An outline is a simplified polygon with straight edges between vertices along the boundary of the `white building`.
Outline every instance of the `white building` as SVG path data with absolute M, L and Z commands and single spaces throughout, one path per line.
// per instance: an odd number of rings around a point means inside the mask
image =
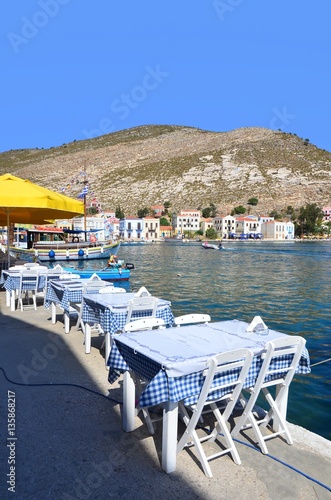
M 158 217 L 147 216 L 143 218 L 144 226 L 144 239 L 147 240 L 154 240 L 159 238 L 160 236 L 160 221 Z
M 265 239 L 284 240 L 290 240 L 294 239 L 294 224 L 289 221 L 281 221 L 273 220 L 262 223 L 261 227 L 261 231 Z
M 198 231 L 200 228 L 200 220 L 201 214 L 199 210 L 184 210 L 179 214 L 173 214 L 172 220 L 172 224 L 175 234 L 180 235 L 185 235 L 185 233 Z
M 123 219 L 120 219 L 119 224 L 119 234 L 120 238 L 127 239 L 143 239 L 143 233 L 144 225 L 143 218 L 129 216 Z
M 245 216 L 236 218 L 236 228 L 235 232 L 239 234 L 252 235 L 258 234 L 261 233 L 261 223 L 258 219 L 257 217 L 250 216 L 244 217 Z
M 228 216 L 216 217 L 214 218 L 213 223 L 215 229 L 219 235 L 223 238 L 228 238 L 230 234 L 231 234 L 235 233 L 236 225 L 236 218 L 230 215 L 226 215 Z
M 120 238 L 128 239 L 153 240 L 160 238 L 160 224 L 159 218 L 155 217 L 147 216 L 143 218 L 129 216 L 119 221 L 119 234 Z

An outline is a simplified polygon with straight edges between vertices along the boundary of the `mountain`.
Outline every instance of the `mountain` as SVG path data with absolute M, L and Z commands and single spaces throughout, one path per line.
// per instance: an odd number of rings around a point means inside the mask
M 317 203 L 320 207 L 331 205 L 331 153 L 310 144 L 308 139 L 303 139 L 294 134 L 253 127 L 241 128 L 228 132 L 212 132 L 190 127 L 148 125 L 129 129 L 86 140 L 76 141 L 49 149 L 35 149 L 13 150 L 0 154 L 0 174 L 8 172 L 19 177 L 26 178 L 43 186 L 76 197 L 82 189 L 85 171 L 89 186 L 88 202 L 93 198 L 102 204 L 102 210 L 113 209 L 120 205 L 126 215 L 137 215 L 137 209 L 169 201 L 171 211 L 209 206 L 211 202 L 217 206 L 220 214 L 226 214 L 239 204 L 247 207 L 247 201 L 253 197 L 258 198 L 258 205 L 250 210 L 255 213 L 266 214 L 273 210 L 281 210 L 290 205 L 296 209 L 309 203 Z

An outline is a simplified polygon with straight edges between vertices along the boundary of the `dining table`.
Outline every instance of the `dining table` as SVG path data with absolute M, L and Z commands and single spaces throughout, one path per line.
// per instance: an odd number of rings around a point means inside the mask
M 162 458 L 162 468 L 168 473 L 175 471 L 176 467 L 177 434 L 178 418 L 178 404 L 180 400 L 187 404 L 195 403 L 204 380 L 202 373 L 209 358 L 218 354 L 240 348 L 249 348 L 254 352 L 253 360 L 243 387 L 251 387 L 255 384 L 262 362 L 261 354 L 267 342 L 286 334 L 271 329 L 261 332 L 248 331 L 249 323 L 234 319 L 230 320 L 167 328 L 158 330 L 131 332 L 113 336 L 113 344 L 108 360 L 109 371 L 108 379 L 111 384 L 123 373 L 123 429 L 127 432 L 133 431 L 135 427 L 136 406 L 137 406 L 134 381 L 136 376 L 148 382 L 140 396 L 138 404 L 140 408 L 149 407 L 162 404 L 163 411 Z M 310 362 L 308 350 L 304 348 L 296 373 L 310 373 Z M 284 398 L 280 411 L 286 418 L 287 406 L 287 398 Z M 290 363 L 291 357 L 279 360 L 280 367 Z M 222 390 L 215 396 L 222 396 Z
M 129 301 L 138 296 L 136 293 L 100 294 L 96 294 L 84 295 L 82 301 L 82 319 L 83 323 L 94 324 L 99 324 L 105 335 L 105 361 L 107 362 L 112 346 L 112 336 L 123 330 L 126 322 L 128 305 Z M 172 326 L 174 321 L 174 317 L 171 308 L 171 302 L 159 297 L 156 312 L 156 317 L 164 320 L 166 328 Z M 151 312 L 147 311 L 141 311 L 139 312 L 134 312 L 132 316 L 132 320 L 148 316 Z
M 15 311 L 16 305 L 16 292 L 20 286 L 21 273 L 23 273 L 22 280 L 22 289 L 28 291 L 34 290 L 36 286 L 36 282 L 35 278 L 39 275 L 41 278 L 39 283 L 40 287 L 44 286 L 48 277 L 48 273 L 49 269 L 45 266 L 32 264 L 30 266 L 26 265 L 20 265 L 14 266 L 6 270 L 2 270 L 1 274 L 0 283 L 6 291 L 6 305 L 10 307 L 11 311 Z M 25 271 L 28 273 L 24 276 Z
M 82 302 L 83 291 L 84 283 L 88 281 L 87 279 L 75 278 L 73 279 L 60 279 L 50 280 L 47 287 L 45 305 L 47 309 L 51 306 L 51 320 L 52 324 L 56 324 L 57 307 L 60 307 L 64 314 L 64 319 L 65 333 L 70 333 L 70 317 L 73 313 L 75 308 L 75 314 L 78 314 L 76 306 Z

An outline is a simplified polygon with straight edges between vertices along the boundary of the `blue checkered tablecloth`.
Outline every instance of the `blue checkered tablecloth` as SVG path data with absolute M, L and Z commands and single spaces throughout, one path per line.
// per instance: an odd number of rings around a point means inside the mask
M 62 280 L 50 280 L 48 284 L 46 295 L 45 307 L 49 308 L 52 302 L 59 305 L 65 312 L 70 312 L 70 303 L 79 303 L 82 301 L 83 289 L 83 282 L 78 280 L 71 280 L 67 282 Z
M 12 292 L 14 290 L 18 290 L 20 286 L 20 276 L 18 272 L 10 274 L 10 271 L 3 271 L 1 275 L 1 279 L 0 283 L 8 292 Z M 36 278 L 31 276 L 27 277 L 23 277 L 22 284 L 22 290 L 34 290 L 36 286 Z M 41 291 L 45 285 L 46 281 L 46 276 L 39 276 L 39 281 L 38 286 Z
M 212 331 L 215 325 L 221 325 L 227 323 L 227 328 L 231 322 L 220 322 L 203 325 L 201 332 L 205 335 L 220 334 L 219 342 L 214 342 L 214 353 L 210 352 L 207 356 L 195 356 L 188 354 L 185 360 L 185 355 L 188 351 L 187 345 L 183 341 L 183 337 L 179 339 L 176 347 L 176 342 L 173 343 L 174 355 L 169 355 L 172 349 L 168 348 L 167 363 L 162 363 L 160 354 L 161 348 L 153 347 L 162 344 L 162 337 L 166 336 L 165 340 L 169 342 L 170 335 L 176 336 L 180 330 L 181 337 L 186 329 L 188 342 L 190 337 L 189 327 L 174 328 L 166 330 L 154 330 L 155 340 L 146 332 L 144 340 L 144 332 L 137 332 L 142 335 L 141 348 L 138 342 L 135 348 L 125 343 L 125 338 L 133 334 L 115 335 L 113 345 L 108 362 L 110 368 L 108 379 L 110 383 L 114 382 L 120 374 L 128 370 L 133 370 L 140 377 L 149 382 L 141 395 L 139 403 L 142 407 L 154 406 L 166 401 L 175 402 L 182 400 L 187 404 L 192 404 L 196 401 L 201 389 L 204 380 L 201 369 L 190 372 L 192 366 L 204 366 L 209 356 L 229 350 L 229 346 L 232 342 L 235 347 L 250 347 L 255 353 L 252 364 L 245 382 L 244 387 L 250 387 L 254 385 L 262 364 L 262 360 L 259 354 L 272 335 L 263 338 L 244 334 L 240 331 L 227 331 L 222 327 L 217 333 Z M 310 362 L 308 352 L 305 348 L 296 372 L 302 374 L 310 372 Z M 289 365 L 293 356 L 275 358 L 272 368 L 279 369 Z M 236 380 L 236 373 L 228 372 L 218 377 L 226 384 Z M 150 345 L 150 351 L 147 356 L 144 342 L 147 338 Z M 179 368 L 178 373 L 183 372 L 183 376 L 174 376 L 177 363 Z M 220 391 L 212 395 L 220 398 L 224 393 Z M 284 335 L 274 331 L 273 339 L 278 337 Z M 220 382 L 215 377 L 215 384 Z M 207 337 L 201 335 L 201 340 Z M 196 326 L 194 331 L 199 332 Z M 203 341 L 200 347 L 204 348 Z M 239 321 L 243 325 L 248 325 Z
M 83 301 L 82 320 L 84 323 L 99 324 L 104 332 L 109 332 L 113 335 L 120 331 L 122 331 L 125 325 L 127 316 L 127 308 L 128 302 L 136 295 L 133 293 L 122 293 L 120 294 L 110 294 L 106 296 L 100 296 L 100 294 L 96 294 L 89 296 L 84 295 Z M 164 320 L 167 327 L 173 326 L 174 317 L 171 308 L 171 303 L 160 298 L 156 312 L 156 317 Z M 148 316 L 150 312 L 133 313 L 132 319 L 136 319 Z

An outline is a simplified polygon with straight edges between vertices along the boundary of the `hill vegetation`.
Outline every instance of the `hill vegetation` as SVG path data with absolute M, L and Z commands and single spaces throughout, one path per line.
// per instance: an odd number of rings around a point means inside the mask
M 120 206 L 126 215 L 136 215 L 139 209 L 170 201 L 170 211 L 192 208 L 202 208 L 214 203 L 219 214 L 230 213 L 234 206 L 245 205 L 251 213 L 267 214 L 274 210 L 281 211 L 290 204 L 295 209 L 312 202 L 322 206 L 331 205 L 331 153 L 310 144 L 308 139 L 303 139 L 293 134 L 261 128 L 242 128 L 227 132 L 211 132 L 189 127 L 148 125 L 125 130 L 91 139 L 73 142 L 49 149 L 35 149 L 13 150 L 0 154 L 0 174 L 8 172 L 57 191 L 63 191 L 69 196 L 76 197 L 81 190 L 85 171 L 89 186 L 89 196 L 102 204 L 103 211 Z M 255 206 L 247 202 L 254 197 L 259 203 Z

